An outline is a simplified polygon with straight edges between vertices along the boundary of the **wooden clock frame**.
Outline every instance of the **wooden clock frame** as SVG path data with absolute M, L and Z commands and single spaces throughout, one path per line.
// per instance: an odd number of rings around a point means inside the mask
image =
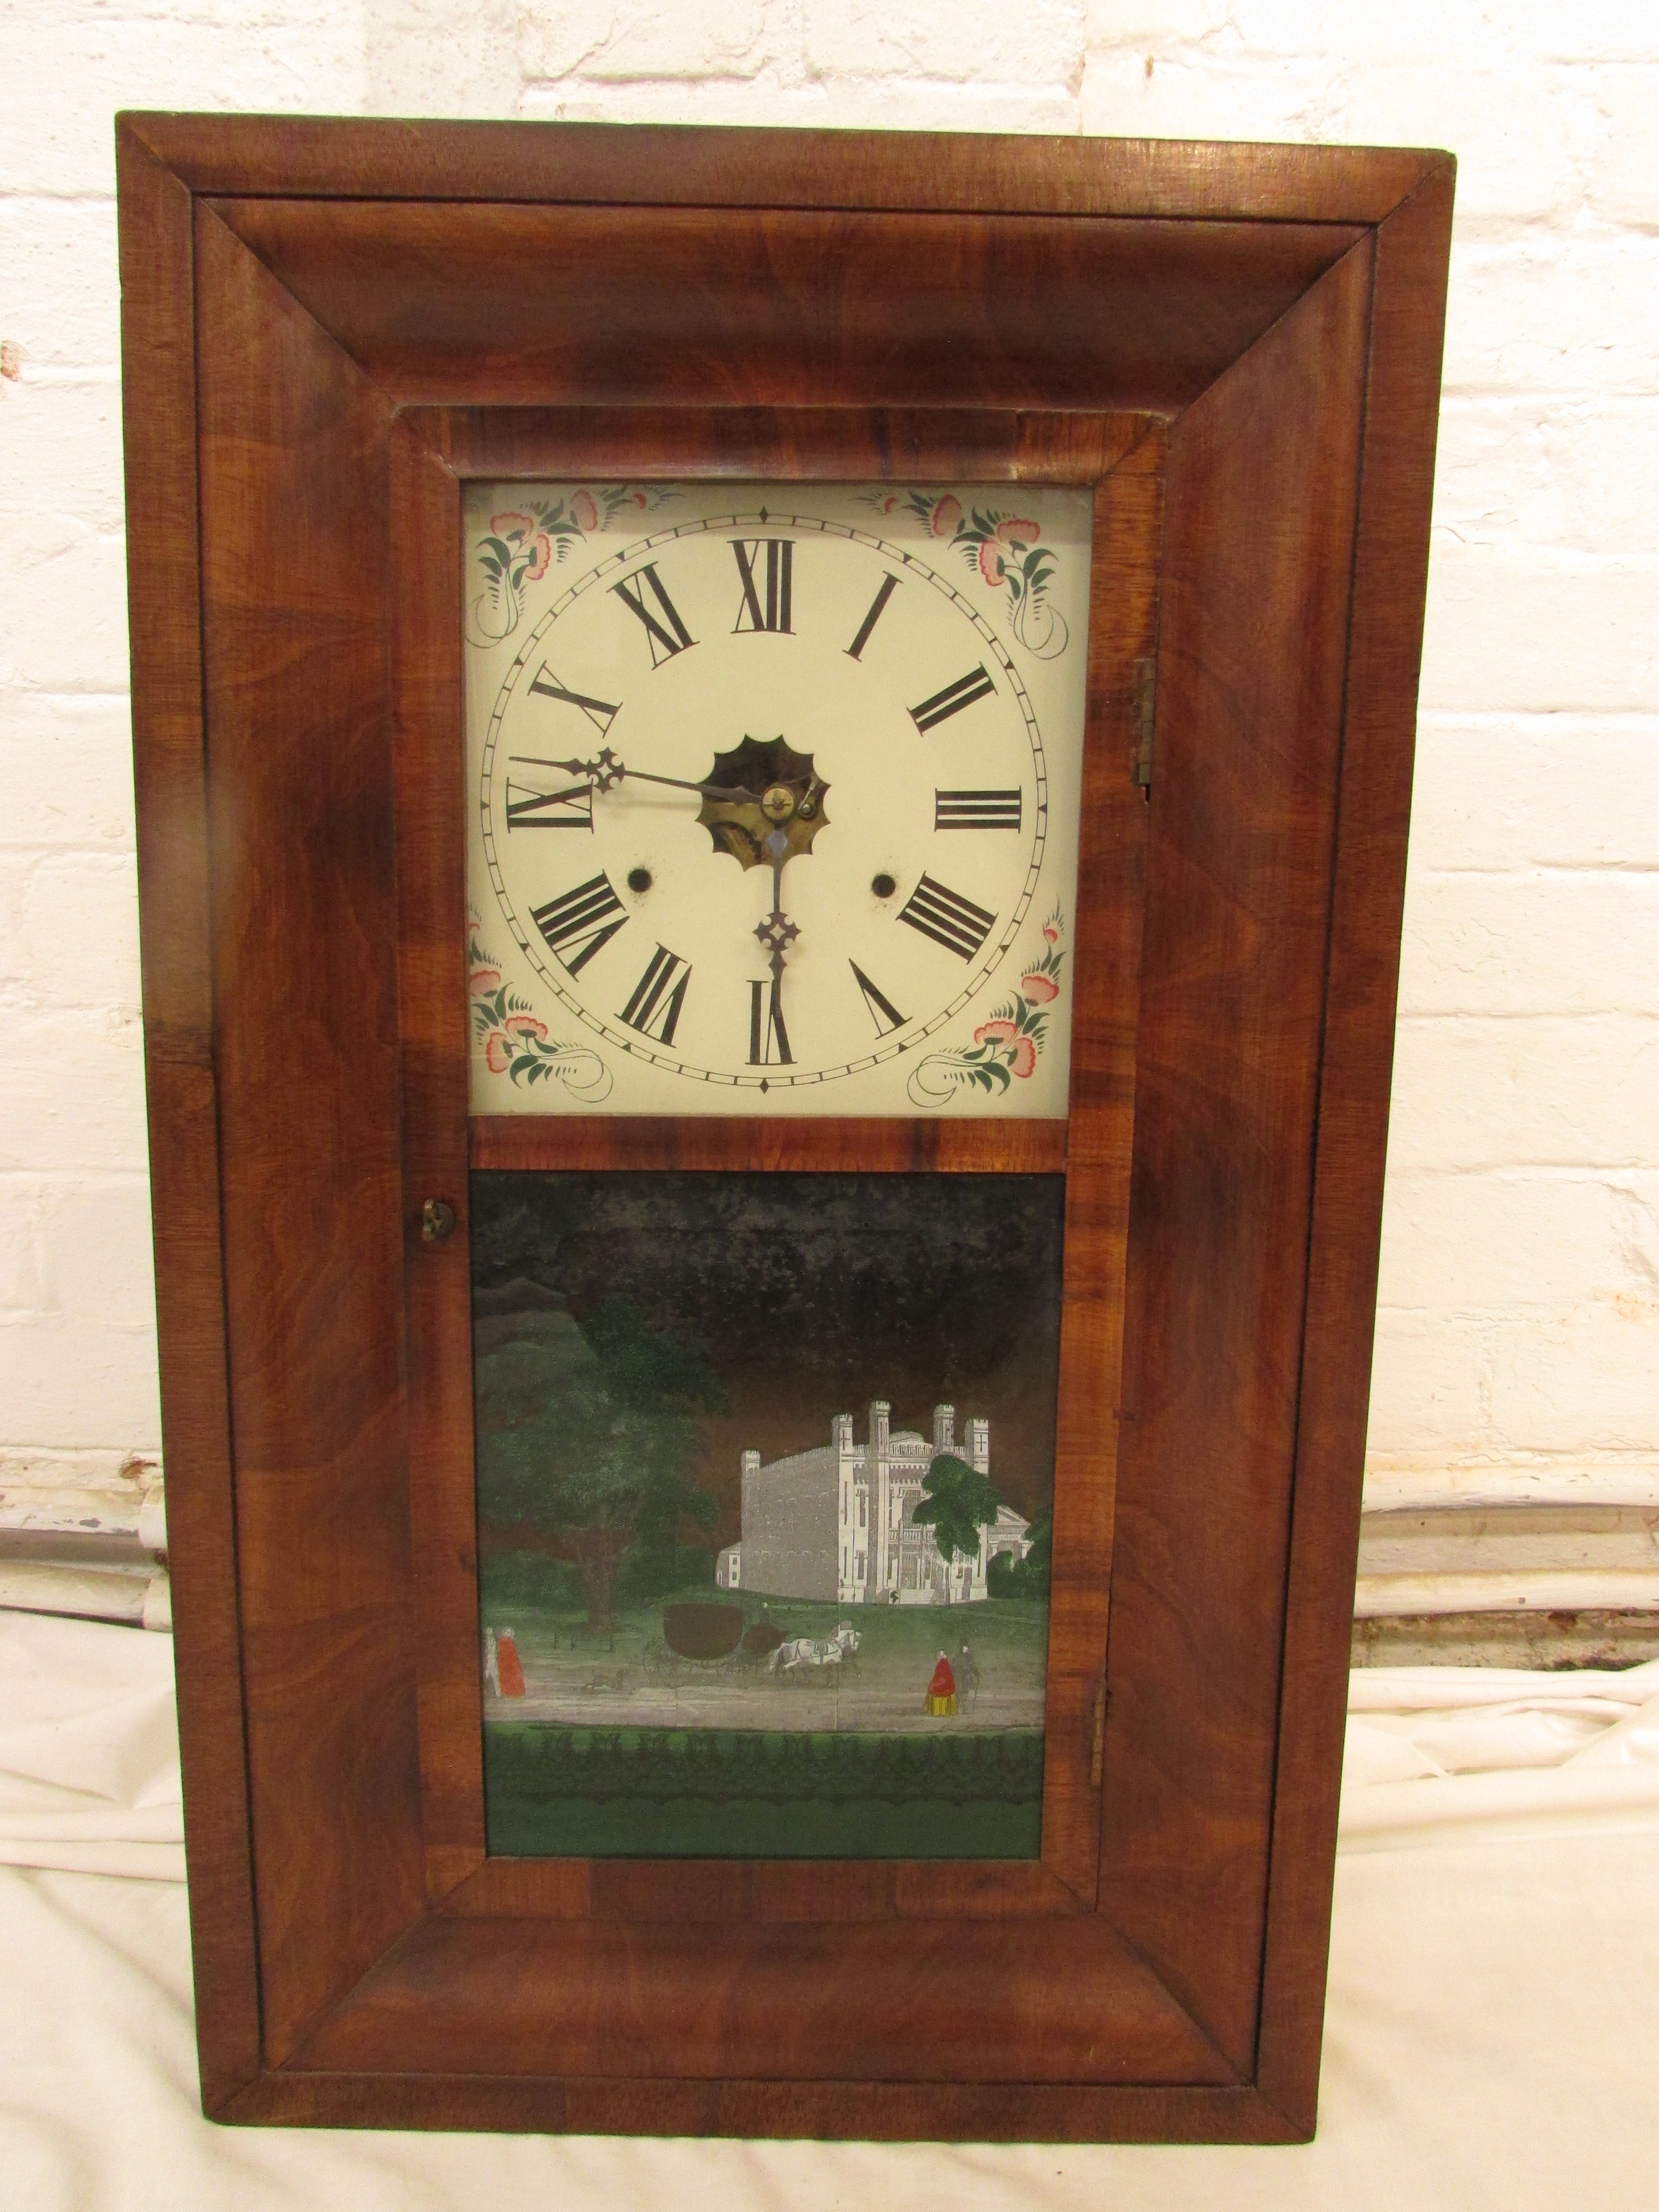
M 1301 2139 L 1314 2128 L 1368 1385 L 1453 176 L 1443 154 L 1129 143 L 126 116 L 118 125 L 134 723 L 161 1382 L 203 2104 L 224 2120 L 900 2137 Z M 1060 1169 L 1067 1176 L 1067 1273 L 1044 1848 L 1038 1864 L 525 1862 L 483 1853 L 465 1244 L 422 1246 L 422 1200 L 464 1200 L 471 1163 Z M 467 1123 L 459 768 L 462 477 L 600 474 L 1091 483 L 1097 505 L 1071 1123 Z

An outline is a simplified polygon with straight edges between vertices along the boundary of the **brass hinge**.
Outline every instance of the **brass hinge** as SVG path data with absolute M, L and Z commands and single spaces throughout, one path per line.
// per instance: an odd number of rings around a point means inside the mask
M 1103 1778 L 1103 1757 L 1105 1726 L 1110 1692 L 1103 1681 L 1097 1689 L 1094 1705 L 1091 1765 L 1091 1786 L 1100 1788 Z
M 1152 658 L 1136 659 L 1133 703 L 1138 748 L 1133 779 L 1149 800 L 1152 778 L 1156 686 L 1156 663 Z

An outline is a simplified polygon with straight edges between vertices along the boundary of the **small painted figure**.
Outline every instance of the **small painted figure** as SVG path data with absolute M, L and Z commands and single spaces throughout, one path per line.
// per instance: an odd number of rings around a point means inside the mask
M 501 1679 L 496 1637 L 494 1629 L 487 1627 L 483 1630 L 483 1671 L 485 1686 L 501 1695 Z
M 522 1697 L 525 1693 L 525 1678 L 514 1631 L 508 1627 L 501 1630 L 496 1641 L 496 1650 L 501 1694 L 504 1697 Z
M 968 1715 L 973 1711 L 981 1678 L 981 1668 L 964 1639 L 955 1670 L 957 1681 L 961 1711 Z
M 945 1651 L 941 1650 L 924 1700 L 924 1711 L 935 1717 L 954 1716 L 957 1711 L 957 1682 Z

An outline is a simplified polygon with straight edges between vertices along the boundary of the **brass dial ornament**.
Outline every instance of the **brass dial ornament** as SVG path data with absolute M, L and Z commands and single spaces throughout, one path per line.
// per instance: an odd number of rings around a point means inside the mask
M 811 757 L 795 753 L 781 736 L 766 744 L 746 735 L 738 747 L 715 757 L 697 819 L 710 830 L 716 850 L 731 854 L 745 868 L 763 865 L 778 870 L 787 859 L 810 851 L 813 838 L 825 823 L 823 802 L 828 787 L 814 773 Z

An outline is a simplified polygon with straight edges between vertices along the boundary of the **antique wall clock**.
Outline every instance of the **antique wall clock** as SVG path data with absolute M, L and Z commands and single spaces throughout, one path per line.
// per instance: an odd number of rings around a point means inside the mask
M 1437 154 L 563 127 L 416 126 L 137 116 L 118 128 L 136 741 L 158 1292 L 204 2105 L 230 2120 L 804 2134 L 1296 2138 L 1314 2124 L 1453 171 Z

